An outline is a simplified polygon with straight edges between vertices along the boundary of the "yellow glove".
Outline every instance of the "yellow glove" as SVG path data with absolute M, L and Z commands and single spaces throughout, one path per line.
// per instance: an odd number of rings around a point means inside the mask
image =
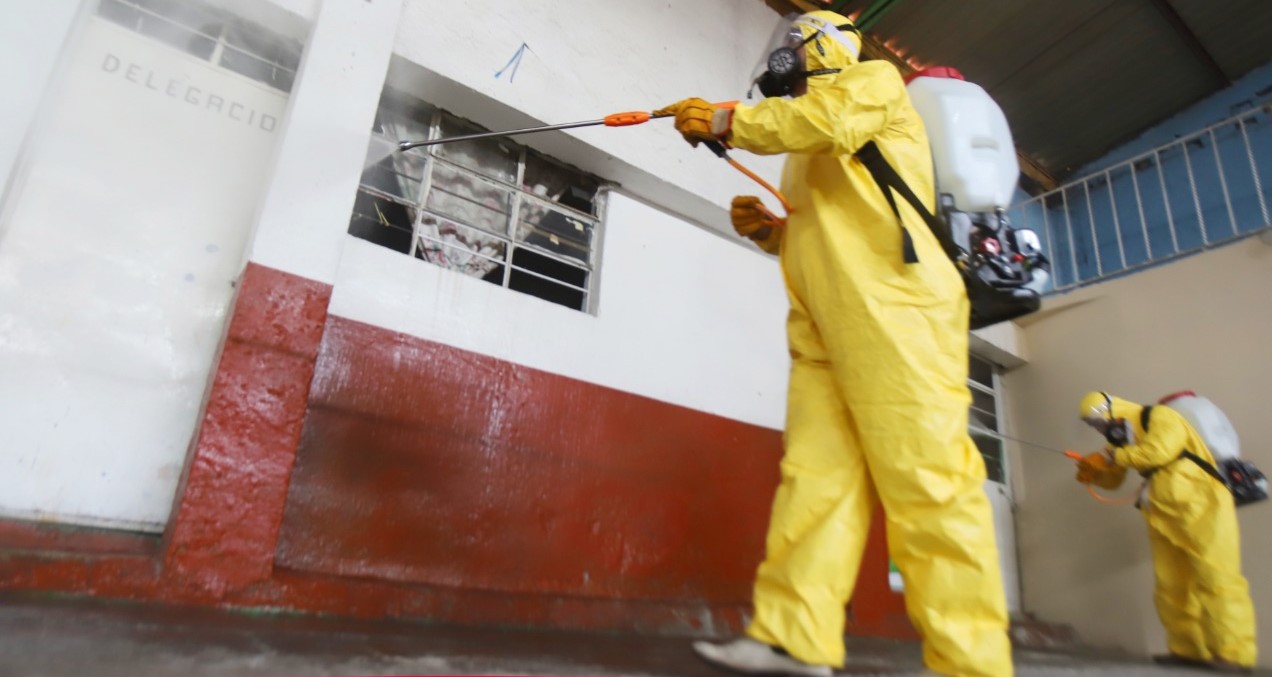
M 784 223 L 763 207 L 761 200 L 755 196 L 734 196 L 731 207 L 730 216 L 733 227 L 738 234 L 751 240 L 767 253 L 777 253 L 780 248 L 781 232 Z
M 675 127 L 690 144 L 696 147 L 701 140 L 717 141 L 728 135 L 731 118 L 731 111 L 725 108 L 719 108 L 702 98 L 690 98 L 656 110 L 651 114 L 655 117 L 675 115 Z
M 1116 465 L 1111 462 L 1105 452 L 1099 451 L 1086 455 L 1078 464 L 1077 481 L 1084 484 L 1093 484 L 1098 487 L 1109 490 L 1117 489 L 1123 483 L 1126 473 L 1126 469 Z

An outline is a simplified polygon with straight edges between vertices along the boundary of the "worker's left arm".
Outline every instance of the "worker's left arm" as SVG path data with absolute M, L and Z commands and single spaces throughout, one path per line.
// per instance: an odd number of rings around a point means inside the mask
M 886 128 L 907 100 L 904 84 L 896 69 L 885 62 L 867 62 L 846 68 L 834 82 L 825 86 L 812 88 L 804 95 L 792 99 L 768 98 L 754 106 L 739 105 L 733 110 L 725 138 L 731 146 L 759 154 L 812 153 L 852 154 Z
M 1151 419 L 1148 432 L 1134 444 L 1113 448 L 1112 453 L 1115 463 L 1120 466 L 1129 467 L 1139 470 L 1147 470 L 1163 466 L 1177 459 L 1184 449 L 1187 438 L 1187 431 L 1183 422 L 1174 417 L 1158 416 L 1154 410 L 1150 413 Z

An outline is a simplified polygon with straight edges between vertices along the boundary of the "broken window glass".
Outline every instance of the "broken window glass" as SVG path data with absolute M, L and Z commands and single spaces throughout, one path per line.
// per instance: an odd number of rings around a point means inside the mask
M 468 173 L 437 162 L 432 173 L 432 178 L 426 206 L 430 210 L 462 223 L 477 227 L 492 233 L 507 235 L 509 215 L 511 211 L 512 191 Z
M 398 141 L 445 137 L 487 131 L 394 90 L 386 89 L 378 110 L 361 184 L 361 192 L 391 202 L 419 206 L 421 215 L 407 253 L 432 264 L 578 310 L 588 310 L 594 250 L 599 232 L 597 218 L 600 182 L 587 174 L 505 140 L 445 144 L 399 153 L 392 150 Z M 360 238 L 379 231 L 366 225 L 380 223 L 355 213 L 349 232 Z M 388 245 L 401 251 L 404 243 L 395 236 Z M 390 240 L 380 232 L 381 243 Z
M 596 179 L 583 172 L 547 158 L 532 150 L 527 150 L 522 185 L 523 190 L 561 203 L 589 215 L 595 215 L 595 198 L 600 185 Z
M 360 190 L 357 194 L 348 232 L 354 236 L 401 253 L 411 252 L 413 226 L 416 214 L 416 208 Z
M 382 135 L 395 142 L 407 140 L 413 141 L 428 139 L 435 109 L 424 103 L 391 89 L 385 91 L 380 102 L 373 127 L 373 131 Z M 426 151 L 420 150 L 412 154 L 421 154 Z
M 421 219 L 416 256 L 439 266 L 502 285 L 504 264 L 506 260 L 507 243 L 500 239 L 436 215 L 425 213 Z
M 410 202 L 417 201 L 421 184 L 426 166 L 426 159 L 420 155 L 408 153 L 395 153 L 368 166 L 364 170 L 361 182 L 363 187 L 371 189 L 389 196 L 394 196 Z
M 559 255 L 569 257 L 586 264 L 590 260 L 593 223 L 566 210 L 553 207 L 551 203 L 524 196 L 520 207 L 517 233 L 517 240 Z
M 523 197 L 515 233 L 517 240 L 586 263 L 590 261 L 594 224 L 594 220 L 586 217 L 595 214 L 595 198 L 598 186 L 594 179 L 581 172 L 545 158 L 528 150 L 522 187 L 532 195 Z
M 509 288 L 578 310 L 586 310 L 586 288 L 589 271 L 518 246 L 514 251 L 512 260 L 513 266 L 509 281 Z
M 442 144 L 435 147 L 437 156 L 491 178 L 508 183 L 515 184 L 520 156 L 520 149 L 506 140 L 500 139 L 484 139 L 472 141 Z M 450 115 L 443 114 L 440 121 L 440 139 L 488 131 L 478 126 Z

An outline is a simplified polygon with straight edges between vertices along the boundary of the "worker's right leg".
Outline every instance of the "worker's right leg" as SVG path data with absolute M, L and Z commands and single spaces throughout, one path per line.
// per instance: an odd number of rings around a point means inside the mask
M 1213 657 L 1206 645 L 1205 634 L 1202 628 L 1200 600 L 1191 593 L 1189 581 L 1191 576 L 1187 553 L 1154 527 L 1150 521 L 1148 531 L 1155 580 L 1154 602 L 1160 620 L 1166 632 L 1167 646 L 1171 656 L 1199 662 L 1211 661 Z
M 832 335 L 845 337 L 845 345 L 830 352 L 850 358 L 835 364 L 838 378 L 887 519 L 889 551 L 903 576 L 908 614 L 923 636 L 925 664 L 932 670 L 945 675 L 1007 677 L 1013 673 L 1005 598 L 991 509 L 984 487 L 986 476 L 984 462 L 968 434 L 968 410 L 971 400 L 967 382 L 968 361 L 966 299 L 934 299 L 922 307 L 902 304 L 872 306 L 868 321 L 858 320 L 855 335 L 843 330 Z
M 907 612 L 924 637 L 925 665 L 944 675 L 1005 677 L 1013 674 L 1004 591 L 990 505 L 983 487 L 985 476 L 983 460 L 966 433 L 966 405 L 887 407 L 853 408 L 858 421 L 869 417 L 871 424 L 861 428 L 869 462 L 886 513 L 889 550 L 904 579 Z
M 1254 610 L 1247 582 L 1241 571 L 1241 558 L 1239 530 L 1234 507 L 1227 488 L 1216 483 L 1208 484 L 1208 496 L 1198 496 L 1194 505 L 1204 502 L 1204 508 L 1193 511 L 1177 529 L 1167 533 L 1178 539 L 1175 544 L 1184 556 L 1190 597 L 1199 612 L 1196 624 L 1216 667 L 1249 668 L 1257 661 L 1257 645 Z
M 789 390 L 785 452 L 781 466 L 782 481 L 775 498 L 766 544 L 766 558 L 759 570 L 754 593 L 755 616 L 748 630 L 749 637 L 783 649 L 807 664 L 841 666 L 844 658 L 845 607 L 857 577 L 876 497 L 854 430 L 815 328 L 794 300 L 788 330 L 793 359 Z

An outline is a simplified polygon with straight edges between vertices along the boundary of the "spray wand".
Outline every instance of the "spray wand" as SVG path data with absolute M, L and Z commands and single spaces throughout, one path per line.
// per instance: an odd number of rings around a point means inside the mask
M 1081 462 L 1084 457 L 1080 452 L 1069 450 L 1064 450 L 1027 441 L 973 426 L 971 430 L 976 434 L 991 437 L 1003 441 L 1015 442 L 1022 445 L 1036 449 L 1062 455 L 1076 462 Z M 1136 496 L 1120 499 L 1106 497 L 1097 492 L 1093 486 L 1087 483 L 1086 487 L 1089 494 L 1098 502 L 1109 505 L 1128 505 L 1135 502 Z
M 486 132 L 417 141 L 402 141 L 397 144 L 397 151 L 402 152 L 412 149 L 442 144 L 493 138 L 501 138 L 526 134 L 594 126 L 620 127 L 638 125 L 654 119 L 672 116 L 668 114 L 655 115 L 645 111 L 630 111 L 611 114 L 599 119 L 550 125 L 543 125 L 514 130 Z M 775 197 L 782 205 L 787 215 L 792 211 L 786 197 L 765 180 L 728 155 L 725 146 L 719 142 L 706 142 L 707 147 L 719 157 L 760 185 Z M 718 108 L 732 109 L 738 101 L 731 101 L 713 104 Z M 785 219 L 778 217 L 761 205 L 760 207 L 768 216 L 781 223 L 785 224 Z

